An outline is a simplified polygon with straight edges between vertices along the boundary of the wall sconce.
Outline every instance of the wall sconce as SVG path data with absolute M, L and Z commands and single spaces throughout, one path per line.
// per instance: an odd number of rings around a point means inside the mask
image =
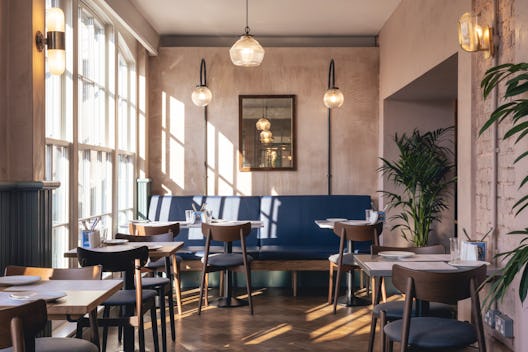
M 46 37 L 44 37 L 43 33 L 39 31 L 36 34 L 36 44 L 37 48 L 40 52 L 44 50 L 45 46 L 47 46 L 47 61 L 50 73 L 56 75 L 60 75 L 64 73 L 66 60 L 65 55 L 65 20 L 63 11 L 59 8 L 51 8 L 46 11 L 46 26 L 47 30 Z
M 493 36 L 493 28 L 489 26 L 482 26 L 478 24 L 478 17 L 466 11 L 459 19 L 458 24 L 458 38 L 461 48 L 465 51 L 470 52 L 483 51 L 485 59 L 494 55 Z
M 335 60 L 331 59 L 329 70 L 328 83 L 328 90 L 325 92 L 323 100 L 326 107 L 330 109 L 334 108 L 341 107 L 344 101 L 344 97 L 342 93 L 339 88 L 335 86 L 335 72 L 334 61 Z
M 202 57 L 200 68 L 200 82 L 193 91 L 191 97 L 194 104 L 201 107 L 205 107 L 211 102 L 212 98 L 212 94 L 211 90 L 207 87 L 206 66 L 205 60 Z
M 328 144 L 327 148 L 328 152 L 328 160 L 327 158 L 328 168 L 327 175 L 328 195 L 332 195 L 332 175 L 331 152 L 331 109 L 341 107 L 344 101 L 344 96 L 342 92 L 335 85 L 335 68 L 334 59 L 331 59 L 329 68 L 328 79 L 328 88 L 324 95 L 323 101 L 325 106 L 328 108 Z

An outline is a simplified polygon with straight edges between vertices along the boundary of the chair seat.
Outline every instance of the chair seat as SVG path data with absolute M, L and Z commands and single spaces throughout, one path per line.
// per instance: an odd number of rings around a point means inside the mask
M 41 338 L 36 339 L 35 351 L 38 352 L 98 352 L 98 348 L 92 343 L 84 339 L 70 338 L 45 337 Z M 0 352 L 12 352 L 14 348 L 10 347 L 4 349 L 0 349 Z
M 226 267 L 242 265 L 244 264 L 243 255 L 239 253 L 219 253 L 215 254 L 209 255 L 208 261 L 208 265 L 213 266 L 222 267 Z M 254 259 L 250 255 L 246 255 L 248 263 Z M 202 257 L 202 264 L 204 260 Z
M 409 337 L 409 345 L 421 348 L 438 349 L 444 349 L 462 347 L 469 345 L 477 341 L 477 335 L 475 329 L 471 324 L 454 319 L 450 319 L 431 317 L 419 317 L 411 319 Z M 385 325 L 384 330 L 385 334 L 395 341 L 401 341 L 401 337 L 403 321 L 400 319 Z
M 345 253 L 343 256 L 343 265 L 352 266 L 357 264 L 354 260 L 353 254 L 349 253 Z M 339 258 L 339 254 L 333 254 L 327 259 L 331 262 L 337 265 L 338 263 Z
M 393 301 L 391 302 L 381 303 L 374 306 L 372 313 L 378 318 L 381 310 L 385 311 L 387 320 L 392 320 L 401 319 L 403 315 L 404 307 L 404 301 Z M 454 308 L 450 305 L 439 303 L 430 303 L 428 316 L 437 317 L 448 318 L 452 318 L 454 313 Z M 415 314 L 415 310 L 413 306 L 413 317 Z
M 163 258 L 153 261 L 149 261 L 144 267 L 152 270 L 162 269 L 163 271 L 165 268 L 165 258 Z M 176 256 L 176 259 L 177 263 L 181 263 L 182 262 L 182 258 L 180 256 Z
M 103 306 L 114 305 L 136 305 L 136 290 L 120 290 L 113 295 L 109 299 L 102 303 Z M 157 293 L 157 292 L 153 290 L 143 290 L 142 293 L 143 300 L 154 299 Z
M 170 283 L 170 279 L 163 277 L 146 277 L 142 278 L 142 287 L 145 288 L 151 288 L 158 287 L 166 285 Z

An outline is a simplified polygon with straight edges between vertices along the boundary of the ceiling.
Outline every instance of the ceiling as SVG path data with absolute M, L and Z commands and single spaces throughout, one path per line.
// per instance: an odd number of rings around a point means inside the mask
M 383 25 L 397 7 L 401 0 L 249 0 L 249 25 L 252 34 L 264 36 L 373 36 L 378 34 Z M 205 36 L 234 36 L 243 34 L 245 24 L 245 0 L 129 0 L 156 30 L 160 35 Z

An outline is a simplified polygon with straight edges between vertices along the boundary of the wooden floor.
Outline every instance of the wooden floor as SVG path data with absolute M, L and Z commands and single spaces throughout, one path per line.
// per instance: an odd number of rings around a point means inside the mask
M 172 342 L 169 332 L 168 342 L 169 351 L 293 351 L 324 351 L 328 352 L 367 351 L 371 315 L 369 306 L 351 308 L 339 307 L 336 316 L 332 312 L 332 307 L 326 304 L 325 292 L 309 293 L 301 292 L 301 297 L 291 297 L 291 293 L 286 290 L 272 289 L 265 289 L 254 292 L 254 302 L 255 314 L 250 316 L 248 306 L 228 309 L 210 306 L 203 310 L 201 316 L 197 316 L 197 290 L 184 292 L 184 314 L 177 316 L 176 327 L 176 341 Z M 108 352 L 120 350 L 115 332 L 109 336 Z M 145 332 L 148 351 L 153 351 L 150 328 Z M 504 352 L 506 349 L 488 344 L 488 351 Z M 210 294 L 211 299 L 216 292 L 212 290 Z M 379 347 L 377 342 L 375 351 L 379 352 Z M 169 331 L 168 317 L 166 326 Z M 476 349 L 467 349 L 468 352 Z

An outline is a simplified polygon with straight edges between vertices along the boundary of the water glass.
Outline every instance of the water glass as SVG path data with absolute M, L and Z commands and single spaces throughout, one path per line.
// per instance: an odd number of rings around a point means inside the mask
M 458 262 L 460 259 L 460 251 L 459 242 L 458 238 L 454 237 L 453 238 L 449 238 L 451 259 L 451 262 Z
M 192 210 L 185 210 L 185 216 L 186 222 L 190 224 L 194 224 L 195 222 L 195 212 Z
M 371 209 L 366 209 L 365 212 L 365 220 L 370 222 L 373 210 Z

